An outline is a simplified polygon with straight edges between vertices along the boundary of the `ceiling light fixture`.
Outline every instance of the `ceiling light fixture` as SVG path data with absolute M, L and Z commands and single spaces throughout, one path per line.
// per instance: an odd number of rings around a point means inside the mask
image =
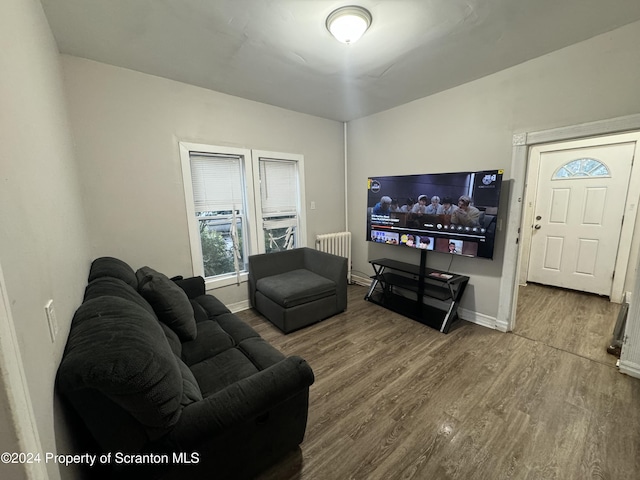
M 365 32 L 369 27 L 372 21 L 372 17 L 369 11 L 364 8 L 357 6 L 345 6 L 335 10 L 327 17 L 326 24 L 328 30 L 338 41 L 348 44 L 355 43 Z

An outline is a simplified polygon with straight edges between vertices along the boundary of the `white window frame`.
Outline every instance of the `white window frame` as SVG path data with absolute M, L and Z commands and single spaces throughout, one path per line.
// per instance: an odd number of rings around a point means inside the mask
M 179 142 L 179 147 L 181 163 L 192 264 L 192 272 L 194 276 L 202 276 L 205 280 L 207 288 L 218 288 L 247 281 L 248 271 L 242 270 L 238 276 L 235 272 L 214 277 L 205 277 L 199 228 L 199 222 L 196 216 L 191 171 L 191 154 L 203 154 L 242 157 L 245 184 L 244 186 L 247 211 L 244 228 L 246 232 L 244 239 L 247 256 L 265 252 L 264 234 L 262 227 L 262 209 L 260 192 L 259 163 L 260 158 L 283 160 L 292 160 L 297 162 L 298 182 L 299 189 L 298 210 L 297 247 L 306 246 L 306 220 L 304 186 L 304 159 L 302 155 L 226 146 L 220 146 L 187 142 Z
M 257 177 L 257 181 L 254 181 L 254 195 L 256 206 L 256 228 L 259 233 L 261 239 L 258 243 L 258 253 L 265 253 L 266 247 L 263 231 L 262 197 L 260 186 L 260 166 L 259 164 L 261 159 L 272 160 L 284 160 L 297 162 L 297 179 L 299 191 L 298 194 L 296 232 L 298 246 L 306 246 L 306 216 L 304 210 L 305 205 L 304 182 L 304 159 L 302 155 L 296 154 L 290 154 L 260 150 L 252 150 L 252 156 L 253 170 Z
M 580 157 L 569 161 L 560 166 L 553 174 L 551 179 L 552 181 L 559 180 L 574 180 L 600 178 L 611 178 L 610 167 L 605 163 L 598 159 L 590 157 Z M 598 163 L 598 167 L 586 172 L 582 170 L 583 162 L 585 160 L 590 160 Z M 566 167 L 576 162 L 581 162 L 580 169 L 581 167 L 580 173 L 574 173 Z M 606 174 L 591 175 L 592 172 L 601 168 L 602 167 L 606 168 Z M 559 172 L 564 169 L 570 174 L 567 176 L 558 176 Z
M 192 271 L 194 276 L 202 276 L 206 281 L 207 287 L 221 287 L 248 280 L 248 271 L 242 270 L 238 277 L 235 272 L 214 277 L 205 277 L 201 243 L 199 229 L 199 222 L 196 216 L 191 173 L 191 153 L 199 153 L 226 156 L 237 156 L 241 158 L 244 172 L 245 186 L 245 202 L 247 206 L 246 223 L 243 227 L 247 232 L 245 241 L 249 240 L 247 251 L 248 255 L 255 251 L 257 246 L 250 243 L 255 242 L 256 235 L 253 229 L 253 214 L 252 210 L 254 203 L 252 188 L 247 188 L 251 177 L 251 150 L 244 148 L 221 146 L 183 142 L 179 143 L 185 199 L 192 264 Z

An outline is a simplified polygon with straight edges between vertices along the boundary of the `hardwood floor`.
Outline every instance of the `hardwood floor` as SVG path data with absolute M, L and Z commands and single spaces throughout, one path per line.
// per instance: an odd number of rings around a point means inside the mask
M 514 333 L 559 349 L 614 367 L 618 358 L 607 353 L 606 348 L 610 345 L 618 314 L 621 306 L 610 302 L 608 298 L 586 293 L 530 283 L 528 285 L 519 287 L 518 304 Z
M 311 388 L 308 428 L 302 447 L 261 476 L 260 480 L 370 479 L 623 479 L 638 478 L 640 459 L 640 380 L 620 374 L 615 368 L 545 343 L 518 335 L 502 333 L 462 321 L 447 335 L 362 300 L 367 289 L 350 285 L 347 312 L 286 336 L 252 309 L 237 314 L 283 352 L 303 356 L 313 368 L 317 379 Z

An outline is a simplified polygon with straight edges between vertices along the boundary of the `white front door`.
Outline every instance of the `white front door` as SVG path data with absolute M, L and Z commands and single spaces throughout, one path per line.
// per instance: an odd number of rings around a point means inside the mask
M 610 295 L 635 147 L 635 142 L 613 144 L 551 151 L 540 153 L 539 171 L 532 225 L 532 233 L 528 275 L 528 281 L 604 295 Z

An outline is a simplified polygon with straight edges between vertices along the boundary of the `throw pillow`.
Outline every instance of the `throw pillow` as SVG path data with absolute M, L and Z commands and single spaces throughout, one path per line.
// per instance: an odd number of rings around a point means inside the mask
M 140 294 L 151 304 L 159 320 L 171 328 L 180 338 L 183 342 L 196 339 L 197 332 L 193 308 L 187 296 L 183 290 L 166 276 L 149 267 L 142 267 L 135 273 L 138 280 Z

